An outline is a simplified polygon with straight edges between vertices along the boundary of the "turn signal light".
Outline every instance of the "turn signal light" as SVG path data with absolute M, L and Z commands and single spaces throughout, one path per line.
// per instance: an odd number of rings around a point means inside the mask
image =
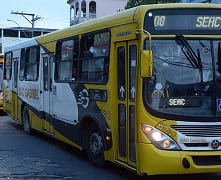
M 147 133 L 149 133 L 154 129 L 151 127 L 146 125 L 144 126 L 143 127 L 143 131 Z
M 111 140 L 111 137 L 110 136 L 106 136 L 106 140 L 109 141 Z

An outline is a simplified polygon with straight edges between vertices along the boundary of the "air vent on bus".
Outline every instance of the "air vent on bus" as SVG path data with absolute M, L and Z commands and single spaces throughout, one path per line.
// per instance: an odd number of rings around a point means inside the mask
M 172 128 L 181 133 L 187 136 L 191 136 L 208 137 L 216 137 L 221 136 L 221 125 L 171 125 Z
M 216 155 L 212 156 L 192 156 L 192 158 L 195 164 L 200 166 L 215 165 L 221 165 L 221 161 L 220 156 Z

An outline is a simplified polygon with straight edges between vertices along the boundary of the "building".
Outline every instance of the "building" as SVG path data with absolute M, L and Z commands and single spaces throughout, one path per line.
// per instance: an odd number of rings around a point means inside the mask
M 9 45 L 17 42 L 28 38 L 32 38 L 32 28 L 24 27 L 13 27 L 11 28 L 1 28 L 0 31 L 0 54 L 4 52 L 4 47 L 8 46 Z M 43 35 L 56 30 L 57 29 L 49 29 L 39 28 L 35 28 L 34 27 L 33 32 L 34 37 L 38 36 Z
M 128 1 L 129 0 L 67 0 L 67 2 L 70 6 L 70 25 L 73 25 L 90 20 L 95 18 L 100 17 L 114 13 L 118 11 L 124 10 L 124 8 L 126 5 Z
M 221 0 L 181 0 L 181 2 L 186 3 L 208 3 L 221 4 Z

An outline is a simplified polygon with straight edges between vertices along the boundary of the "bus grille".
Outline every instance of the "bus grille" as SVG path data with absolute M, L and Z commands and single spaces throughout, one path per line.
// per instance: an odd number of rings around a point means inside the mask
M 192 158 L 195 164 L 200 166 L 211 165 L 221 165 L 221 161 L 220 156 L 192 156 Z
M 181 133 L 187 136 L 192 136 L 209 137 L 216 137 L 221 136 L 221 125 L 190 125 L 171 125 L 172 128 Z

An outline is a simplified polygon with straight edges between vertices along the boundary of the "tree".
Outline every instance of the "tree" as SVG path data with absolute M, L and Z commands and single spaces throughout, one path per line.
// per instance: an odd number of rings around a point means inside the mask
M 126 9 L 127 9 L 141 5 L 148 4 L 153 4 L 168 3 L 177 3 L 181 1 L 179 0 L 129 0 L 125 8 Z

